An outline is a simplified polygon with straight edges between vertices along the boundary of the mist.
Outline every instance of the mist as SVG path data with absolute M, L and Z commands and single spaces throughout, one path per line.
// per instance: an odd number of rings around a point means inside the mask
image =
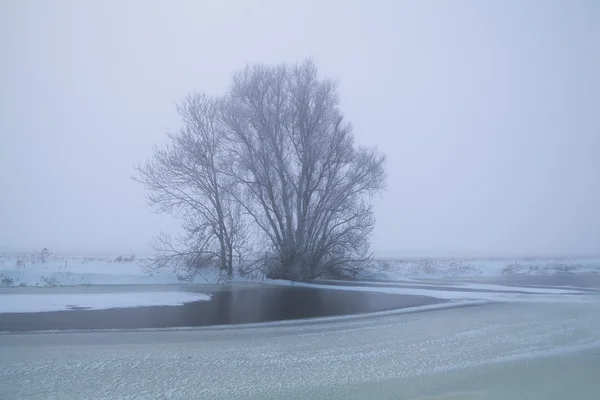
M 312 56 L 323 77 L 338 78 L 342 110 L 353 125 L 359 144 L 375 145 L 387 154 L 387 191 L 374 203 L 377 222 L 371 248 L 380 257 L 562 256 L 600 255 L 600 50 L 600 3 L 592 1 L 418 2 L 288 2 L 239 0 L 207 4 L 196 2 L 49 2 L 7 1 L 0 3 L 0 191 L 0 249 L 30 250 L 47 247 L 54 251 L 95 253 L 148 253 L 147 241 L 161 231 L 177 232 L 179 222 L 168 216 L 151 213 L 142 187 L 131 180 L 135 165 L 150 157 L 153 144 L 166 141 L 166 134 L 181 127 L 175 105 L 190 92 L 224 93 L 232 73 L 250 63 L 292 63 Z

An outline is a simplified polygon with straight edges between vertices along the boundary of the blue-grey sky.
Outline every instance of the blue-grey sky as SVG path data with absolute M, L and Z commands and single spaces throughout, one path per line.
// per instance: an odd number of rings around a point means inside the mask
M 600 2 L 594 0 L 422 1 L 48 1 L 3 0 L 0 9 L 0 248 L 105 253 L 145 253 L 147 240 L 160 230 L 175 231 L 177 224 L 170 217 L 151 214 L 142 188 L 130 180 L 134 165 L 150 157 L 152 144 L 180 126 L 174 104 L 190 91 L 224 92 L 232 73 L 249 62 L 280 63 L 313 57 L 323 76 L 340 79 L 341 108 L 352 123 L 359 143 L 377 146 L 388 154 L 388 190 L 375 202 L 377 223 L 372 248 L 380 256 L 600 255 Z

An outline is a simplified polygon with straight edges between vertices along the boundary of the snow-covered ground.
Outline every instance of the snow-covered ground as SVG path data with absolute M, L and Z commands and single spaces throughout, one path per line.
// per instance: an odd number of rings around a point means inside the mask
M 442 259 L 422 258 L 424 259 L 400 260 L 377 260 L 373 268 L 365 273 L 363 277 L 385 280 L 400 280 L 404 278 L 461 277 L 489 277 L 523 275 L 581 274 L 600 274 L 600 258 L 533 258 L 511 259 Z
M 28 293 L 6 294 L 1 295 L 0 313 L 17 313 L 40 312 L 58 311 L 80 309 L 88 309 L 92 310 L 148 306 L 175 306 L 190 302 L 203 301 L 209 301 L 211 296 L 207 294 L 176 291 L 165 291 L 161 292 L 119 292 L 113 293 L 57 294 L 53 293 L 35 294 Z
M 95 285 L 148 284 L 175 284 L 180 282 L 174 271 L 166 269 L 154 274 L 148 274 L 142 266 L 146 259 L 130 256 L 99 257 L 52 254 L 43 257 L 41 252 L 20 253 L 0 252 L 0 286 L 50 286 Z M 376 260 L 370 269 L 359 278 L 383 280 L 405 280 L 409 278 L 480 277 L 490 277 L 512 275 L 590 274 L 600 274 L 600 259 L 588 258 L 546 258 L 548 259 L 500 259 L 492 260 L 474 259 L 454 260 L 432 259 L 406 260 Z M 219 276 L 217 270 L 207 270 L 195 279 L 193 283 L 216 283 Z M 234 280 L 247 280 L 235 276 Z M 265 278 L 260 276 L 253 279 L 263 280 Z
M 186 330 L 115 332 L 0 334 L 0 398 L 13 399 L 242 399 L 469 399 L 586 400 L 598 398 L 600 361 L 600 303 L 591 302 L 579 304 L 508 303 L 478 307 L 458 308 L 421 314 L 392 314 L 375 318 L 336 319 L 310 323 L 284 324 L 254 327 L 228 327 Z M 464 397 L 443 397 L 453 393 Z
M 173 270 L 164 269 L 156 273 L 148 273 L 143 266 L 147 259 L 133 256 L 82 256 L 51 254 L 44 259 L 39 252 L 20 253 L 0 252 L 0 286 L 10 287 L 27 286 L 64 286 L 87 285 L 118 285 L 141 284 L 176 284 L 181 282 Z M 193 283 L 213 283 L 218 281 L 218 271 L 207 270 L 197 277 Z
M 508 275 L 599 274 L 600 259 L 548 260 L 458 260 L 379 261 L 365 278 L 397 280 L 393 282 L 325 282 L 317 287 L 332 290 L 350 290 L 437 297 L 450 302 L 420 307 L 431 312 L 409 314 L 415 310 L 385 311 L 374 315 L 329 317 L 310 321 L 289 321 L 247 326 L 119 332 L 0 334 L 0 398 L 60 399 L 109 398 L 284 398 L 521 399 L 595 399 L 600 390 L 597 372 L 600 368 L 600 294 L 597 289 L 576 287 L 507 286 L 466 279 L 425 279 L 449 277 L 491 277 Z M 39 253 L 0 254 L 0 281 L 3 286 L 34 286 L 160 284 L 159 290 L 147 285 L 137 293 L 133 287 L 103 288 L 7 288 L 0 291 L 0 312 L 50 311 L 79 308 L 100 309 L 146 305 L 176 305 L 192 301 L 209 301 L 209 294 L 181 292 L 164 284 L 180 283 L 172 270 L 149 276 L 133 257 L 86 257 L 49 255 L 43 260 Z M 217 275 L 212 271 L 197 279 L 197 283 L 216 281 Z M 446 308 L 450 306 L 484 304 L 480 307 Z M 462 393 L 460 397 L 434 397 L 449 393 Z M 267 281 L 272 284 L 293 285 L 288 281 Z M 293 283 L 300 286 L 318 286 L 311 283 Z
M 147 260 L 131 256 L 97 257 L 34 253 L 0 253 L 0 286 L 7 287 L 103 285 L 162 285 L 155 290 L 143 292 L 132 292 L 124 287 L 122 292 L 69 294 L 50 292 L 21 292 L 20 288 L 0 292 L 0 313 L 35 312 L 86 309 L 101 309 L 163 305 L 178 305 L 193 301 L 210 300 L 210 296 L 179 291 L 176 287 L 164 286 L 180 283 L 174 270 L 163 270 L 151 275 L 142 267 Z M 376 292 L 391 294 L 428 296 L 456 303 L 473 302 L 506 302 L 525 301 L 548 302 L 585 302 L 595 289 L 575 287 L 518 287 L 451 279 L 427 279 L 449 277 L 498 277 L 519 272 L 527 275 L 570 274 L 595 274 L 600 272 L 600 259 L 547 260 L 458 260 L 376 261 L 366 276 L 377 281 L 353 281 L 340 286 L 340 282 L 324 281 L 317 284 L 293 283 L 297 286 L 318 287 L 322 289 Z M 208 270 L 196 278 L 194 283 L 213 283 L 218 281 L 218 270 Z M 267 280 L 259 276 L 260 281 L 278 285 L 291 285 L 289 281 Z M 239 276 L 234 280 L 245 280 Z M 386 280 L 395 282 L 383 282 L 378 280 Z
M 375 284 L 355 285 L 361 282 L 353 282 L 353 285 L 333 285 L 292 282 L 281 280 L 272 280 L 268 283 L 280 285 L 293 285 L 297 287 L 311 287 L 332 290 L 340 290 L 366 292 L 374 292 L 390 294 L 425 296 L 446 300 L 461 301 L 508 302 L 512 301 L 557 302 L 563 303 L 568 302 L 583 302 L 600 299 L 595 293 L 582 290 L 546 288 L 513 287 L 498 285 L 472 284 L 468 283 L 454 285 L 434 284 L 417 287 L 413 285 L 400 284 L 396 285 L 385 285 Z

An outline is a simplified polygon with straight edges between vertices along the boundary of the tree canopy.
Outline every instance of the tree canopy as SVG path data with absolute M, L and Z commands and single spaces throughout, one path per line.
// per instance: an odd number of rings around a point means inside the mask
M 235 263 L 242 273 L 257 269 L 266 272 L 268 277 L 298 280 L 358 273 L 370 261 L 369 238 L 375 223 L 370 199 L 385 188 L 385 156 L 375 149 L 356 145 L 352 128 L 340 110 L 336 82 L 319 78 L 314 61 L 308 60 L 294 65 L 252 65 L 234 74 L 229 91 L 221 97 L 211 98 L 203 94 L 191 94 L 178 106 L 183 123 L 180 131 L 170 135 L 171 143 L 162 148 L 155 148 L 153 157 L 145 164 L 138 167 L 139 179 L 149 191 L 148 200 L 158 211 L 170 213 L 182 219 L 185 234 L 174 241 L 169 236 L 160 236 L 154 243 L 157 255 L 153 262 L 156 267 L 174 266 L 191 276 L 202 267 L 217 265 L 231 277 Z

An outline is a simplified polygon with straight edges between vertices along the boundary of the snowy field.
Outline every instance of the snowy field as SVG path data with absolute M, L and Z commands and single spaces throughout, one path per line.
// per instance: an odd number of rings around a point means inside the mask
M 561 400 L 595 400 L 600 390 L 598 375 L 600 367 L 600 303 L 592 301 L 580 304 L 508 303 L 407 314 L 396 314 L 367 318 L 334 319 L 250 327 L 226 327 L 202 329 L 117 332 L 6 334 L 0 336 L 0 399 L 135 399 L 233 399 L 244 398 L 277 399 L 380 399 Z
M 2 252 L 0 256 L 0 285 L 16 287 L 21 286 L 64 286 L 87 285 L 116 285 L 139 284 L 172 284 L 181 283 L 174 272 L 170 270 L 163 270 L 156 274 L 148 274 L 142 266 L 145 260 L 131 255 L 110 257 L 104 256 L 82 256 L 50 254 L 43 259 L 41 252 L 19 253 Z M 216 275 L 212 276 L 205 275 L 197 280 L 205 283 L 216 279 Z
M 454 284 L 446 284 L 398 283 L 375 284 L 371 282 L 353 282 L 349 285 L 335 285 L 304 283 L 292 283 L 297 287 L 310 287 L 331 290 L 340 290 L 366 292 L 374 292 L 403 295 L 426 296 L 446 300 L 457 301 L 500 302 L 517 302 L 521 301 L 530 302 L 586 302 L 592 299 L 597 299 L 600 294 L 600 290 L 579 288 L 564 289 L 537 287 L 533 288 L 525 287 L 515 287 L 491 284 L 474 284 L 470 283 Z M 280 285 L 293 285 L 289 281 L 272 280 L 268 283 Z
M 41 294 L 21 293 L 0 294 L 0 313 L 14 313 L 45 312 L 71 310 L 94 310 L 148 306 L 176 306 L 191 302 L 202 301 L 209 301 L 211 296 L 207 294 L 175 291 L 155 292 L 127 292 L 107 293 L 63 294 L 45 293 Z
M 600 318 L 600 289 L 592 287 L 538 285 L 512 286 L 469 279 L 481 277 L 532 276 L 598 276 L 600 260 L 588 259 L 550 260 L 454 260 L 380 261 L 360 280 L 350 282 L 328 281 L 313 283 L 265 280 L 270 285 L 316 287 L 331 290 L 361 291 L 437 297 L 449 302 L 416 308 L 370 314 L 249 325 L 119 331 L 8 333 L 0 333 L 0 399 L 93 399 L 132 398 L 183 399 L 195 398 L 328 399 L 380 398 L 422 400 L 595 399 L 600 391 Z M 171 270 L 148 276 L 135 257 L 83 257 L 48 254 L 43 261 L 38 253 L 3 253 L 0 257 L 0 279 L 5 287 L 0 293 L 0 313 L 106 308 L 181 304 L 192 301 L 212 301 L 209 294 L 177 291 L 178 278 Z M 195 283 L 216 282 L 217 274 L 207 273 Z M 120 285 L 110 293 L 100 286 L 87 287 L 79 285 Z M 79 286 L 74 288 L 51 288 L 55 286 Z M 130 284 L 147 289 L 136 291 Z
M 423 258 L 425 259 L 401 260 L 377 260 L 372 269 L 364 275 L 383 280 L 400 280 L 407 278 L 489 277 L 530 275 L 577 274 L 600 274 L 600 258 L 533 258 L 511 259 L 443 259 Z
M 181 283 L 174 271 L 166 269 L 151 275 L 146 272 L 142 266 L 145 260 L 132 255 L 105 257 L 80 256 L 53 254 L 43 256 L 41 252 L 18 253 L 12 252 L 0 252 L 0 286 L 8 287 L 29 286 L 113 285 L 136 284 L 172 284 Z M 357 278 L 383 280 L 396 280 L 459 277 L 486 277 L 567 274 L 600 274 L 600 259 L 575 258 L 571 259 L 536 259 L 456 260 L 430 259 L 408 260 L 376 260 L 370 269 Z M 216 283 L 218 279 L 218 271 L 207 270 L 195 279 L 194 283 Z M 243 281 L 248 279 L 237 276 L 233 280 Z M 261 282 L 265 277 L 259 276 L 253 279 Z
M 181 283 L 175 271 L 165 270 L 150 275 L 143 267 L 146 260 L 132 255 L 127 256 L 101 257 L 64 255 L 41 251 L 26 253 L 0 252 L 0 288 L 112 285 L 159 285 L 164 288 L 146 292 L 95 293 L 71 294 L 44 292 L 1 291 L 0 313 L 39 312 L 84 309 L 104 309 L 145 306 L 176 305 L 197 301 L 210 301 L 210 295 L 178 291 L 173 285 Z M 459 303 L 470 302 L 506 302 L 525 301 L 548 302 L 585 302 L 592 289 L 585 291 L 578 287 L 516 287 L 485 283 L 466 282 L 467 278 L 486 278 L 516 276 L 531 276 L 600 275 L 600 259 L 474 260 L 430 260 L 376 260 L 368 271 L 351 283 L 339 286 L 340 282 L 319 282 L 318 288 L 325 289 L 376 292 L 392 294 L 427 296 Z M 218 282 L 219 276 L 217 270 L 206 270 L 192 283 L 201 284 Z M 291 285 L 289 281 L 274 281 L 258 275 L 255 281 L 279 285 Z M 317 287 L 315 284 L 293 283 L 297 286 Z M 233 281 L 245 281 L 249 279 L 236 276 Z M 367 282 L 359 279 L 372 280 Z

